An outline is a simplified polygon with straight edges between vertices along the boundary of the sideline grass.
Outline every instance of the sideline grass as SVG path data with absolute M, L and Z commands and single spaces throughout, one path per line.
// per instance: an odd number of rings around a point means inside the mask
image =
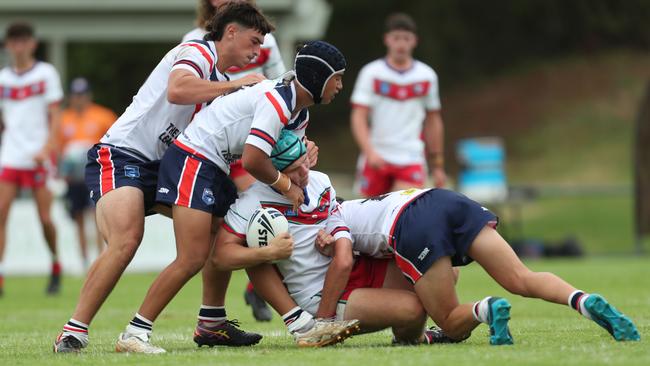
M 244 329 L 263 333 L 265 337 L 259 346 L 240 349 L 218 348 L 198 348 L 190 341 L 200 298 L 200 279 L 194 279 L 169 306 L 155 324 L 154 342 L 169 350 L 167 355 L 153 356 L 116 354 L 113 350 L 115 339 L 133 315 L 155 275 L 126 275 L 101 310 L 91 327 L 91 344 L 82 355 L 54 355 L 51 349 L 52 342 L 63 323 L 70 317 L 82 282 L 82 278 L 65 278 L 62 296 L 51 298 L 43 294 L 45 278 L 11 277 L 6 279 L 5 296 L 0 299 L 0 365 L 64 365 L 73 364 L 114 365 L 265 365 L 401 365 L 501 365 L 506 364 L 565 365 L 650 365 L 650 350 L 646 338 L 650 332 L 649 258 L 643 258 L 589 259 L 574 261 L 535 261 L 527 263 L 535 270 L 553 271 L 584 290 L 601 293 L 636 322 L 642 337 L 641 342 L 615 343 L 606 332 L 568 308 L 510 295 L 500 288 L 474 263 L 462 270 L 459 285 L 460 301 L 472 301 L 488 295 L 507 296 L 513 305 L 511 327 L 515 342 L 514 346 L 493 347 L 488 345 L 486 326 L 480 326 L 464 344 L 414 347 L 391 347 L 389 332 L 354 337 L 342 345 L 327 349 L 305 350 L 295 348 L 276 315 L 271 323 L 255 323 L 241 297 L 245 278 L 242 272 L 234 274 L 227 305 L 229 317 L 241 319 Z

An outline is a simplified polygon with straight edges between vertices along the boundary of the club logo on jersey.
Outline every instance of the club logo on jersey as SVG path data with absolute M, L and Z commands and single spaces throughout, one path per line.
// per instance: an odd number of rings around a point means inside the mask
M 139 167 L 138 166 L 130 165 L 125 165 L 124 168 L 124 173 L 126 177 L 133 179 L 135 179 L 140 177 Z
M 328 187 L 319 195 L 318 204 L 311 212 L 306 212 L 299 208 L 297 212 L 293 210 L 292 205 L 273 202 L 266 202 L 264 201 L 260 202 L 263 208 L 269 207 L 274 208 L 281 212 L 287 218 L 289 222 L 294 224 L 313 225 L 317 224 L 326 220 L 329 215 L 329 210 L 331 194 L 330 186 Z M 308 205 L 307 200 L 303 206 Z M 304 197 L 308 197 L 306 193 Z
M 214 195 L 212 190 L 209 188 L 205 188 L 202 195 L 202 201 L 207 205 L 213 205 L 215 201 Z
M 177 138 L 180 133 L 180 130 L 172 123 L 170 123 L 168 127 L 159 135 L 158 139 L 163 143 L 168 146 Z
M 426 96 L 430 88 L 430 82 L 428 81 L 417 82 L 409 84 L 398 84 L 383 80 L 375 79 L 374 82 L 374 90 L 376 94 L 393 99 L 401 101 Z

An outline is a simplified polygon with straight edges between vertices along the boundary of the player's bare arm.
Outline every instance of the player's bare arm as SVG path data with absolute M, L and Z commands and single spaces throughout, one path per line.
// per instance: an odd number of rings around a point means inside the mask
M 270 241 L 269 245 L 257 248 L 249 248 L 245 246 L 245 239 L 239 237 L 225 230 L 221 230 L 218 236 L 211 259 L 217 268 L 222 271 L 228 271 L 252 267 L 260 264 L 289 258 L 293 249 L 293 239 L 289 233 L 281 233 Z
M 351 129 L 355 140 L 361 151 L 365 156 L 370 166 L 377 168 L 384 166 L 385 162 L 380 155 L 376 153 L 370 141 L 369 115 L 370 109 L 364 106 L 353 106 L 351 114 Z
M 168 84 L 167 100 L 172 104 L 187 105 L 198 104 L 211 101 L 217 97 L 239 88 L 244 85 L 254 84 L 265 79 L 263 75 L 259 74 L 253 74 L 238 80 L 232 81 L 219 81 L 215 82 L 201 79 L 191 72 L 186 70 L 175 70 L 170 73 Z
M 291 201 L 296 209 L 304 202 L 304 195 L 302 189 L 299 185 L 300 181 L 292 183 L 290 177 L 280 172 L 274 167 L 270 158 L 264 151 L 250 144 L 246 144 L 242 156 L 242 166 L 256 179 L 275 188 Z
M 444 127 L 440 111 L 438 110 L 432 110 L 427 112 L 424 123 L 423 133 L 426 150 L 427 159 L 435 187 L 439 188 L 444 186 L 446 182 L 446 174 L 444 170 Z
M 346 238 L 340 238 L 333 244 L 333 257 L 328 269 L 323 287 L 321 301 L 316 316 L 318 318 L 329 318 L 335 316 L 337 303 L 343 292 L 347 283 L 354 263 L 352 249 L 352 242 Z
M 39 164 L 41 164 L 47 160 L 52 152 L 57 152 L 59 149 L 59 137 L 61 121 L 61 110 L 59 101 L 48 105 L 48 116 L 50 125 L 48 138 L 47 142 L 41 151 L 34 156 L 34 160 Z

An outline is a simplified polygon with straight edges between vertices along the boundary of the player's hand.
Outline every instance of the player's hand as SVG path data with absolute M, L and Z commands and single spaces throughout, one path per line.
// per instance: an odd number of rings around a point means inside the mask
M 332 257 L 333 252 L 333 245 L 335 241 L 334 237 L 321 229 L 318 233 L 315 243 L 316 249 L 323 255 Z
M 447 180 L 447 176 L 443 168 L 441 167 L 435 167 L 431 173 L 433 182 L 435 187 L 438 188 L 443 188 L 445 185 Z
M 49 156 L 49 149 L 45 148 L 44 148 L 36 154 L 33 158 L 37 165 L 42 165 L 48 160 Z
M 318 147 L 313 141 L 306 139 L 307 153 L 307 155 L 309 163 L 309 168 L 313 168 L 317 163 L 318 159 L 318 155 L 319 149 Z
M 239 79 L 235 80 L 235 84 L 237 88 L 238 87 L 253 85 L 258 83 L 264 80 L 266 80 L 266 78 L 263 74 L 257 73 L 254 73 L 247 75 Z
M 281 260 L 286 259 L 290 257 L 292 253 L 294 245 L 294 241 L 291 235 L 287 232 L 278 235 L 272 239 L 267 247 L 270 253 L 270 261 Z
M 374 150 L 369 152 L 366 155 L 367 164 L 372 168 L 377 169 L 382 168 L 386 163 L 384 159 L 377 153 Z
M 303 189 L 296 184 L 292 184 L 289 190 L 282 194 L 291 201 L 293 206 L 293 210 L 297 212 L 300 206 L 304 201 L 304 196 Z

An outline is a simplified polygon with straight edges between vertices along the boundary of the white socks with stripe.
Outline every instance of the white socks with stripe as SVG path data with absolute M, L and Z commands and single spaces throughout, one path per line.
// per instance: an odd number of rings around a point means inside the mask
M 81 342 L 84 348 L 88 343 L 88 324 L 83 323 L 77 320 L 71 318 L 63 327 L 63 336 L 72 336 Z
M 152 321 L 144 317 L 137 312 L 134 317 L 126 327 L 126 333 L 133 335 L 150 334 L 152 331 L 153 325 Z
M 480 301 L 475 303 L 472 309 L 472 314 L 476 320 L 482 323 L 488 324 L 489 300 L 492 298 L 489 296 Z
M 307 312 L 302 310 L 300 307 L 297 306 L 282 316 L 284 322 L 287 327 L 288 331 L 292 334 L 296 332 L 300 333 L 304 333 L 310 330 L 314 326 L 315 322 L 312 315 Z
M 592 318 L 588 311 L 585 309 L 584 304 L 589 296 L 590 295 L 580 290 L 576 290 L 569 295 L 567 303 L 570 307 L 574 309 L 587 318 L 591 320 Z

